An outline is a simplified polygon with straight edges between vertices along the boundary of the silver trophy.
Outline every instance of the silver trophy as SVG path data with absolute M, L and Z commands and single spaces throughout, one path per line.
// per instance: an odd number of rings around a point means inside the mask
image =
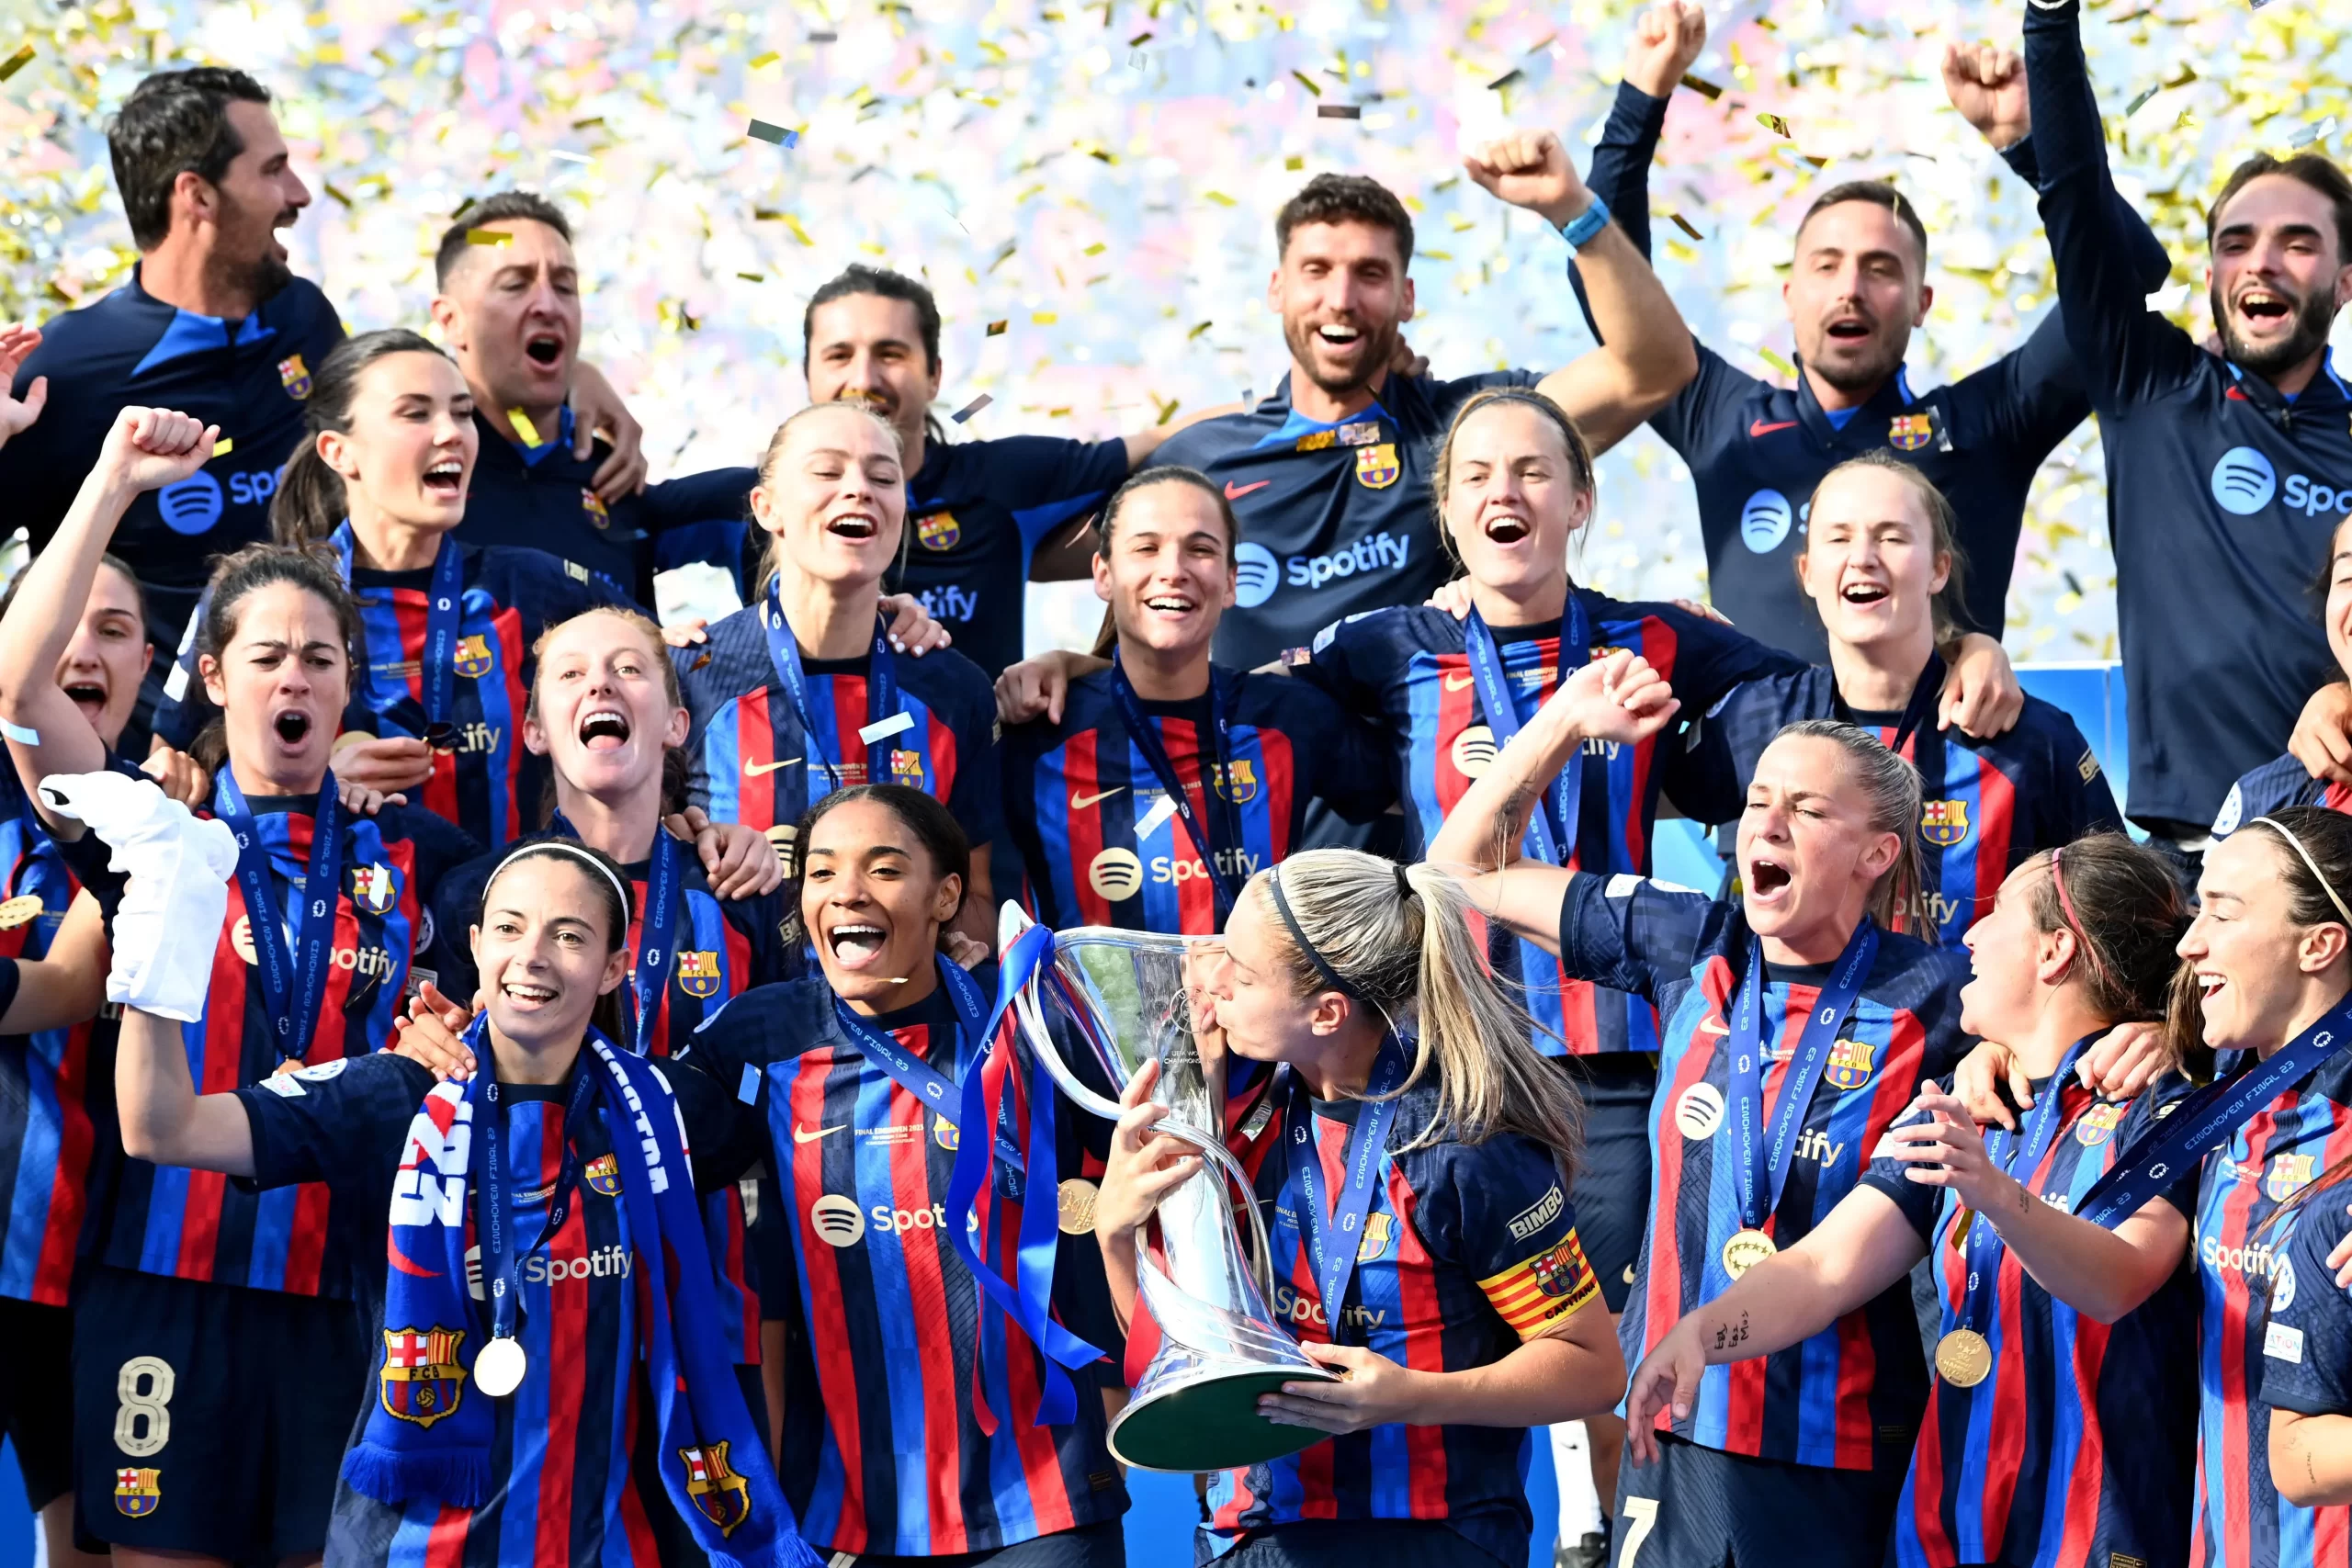
M 1123 1462 L 1144 1470 L 1189 1472 L 1248 1466 L 1309 1447 L 1323 1434 L 1269 1422 L 1257 1411 L 1257 1400 L 1290 1381 L 1334 1381 L 1334 1374 L 1308 1358 L 1268 1307 L 1274 1292 L 1265 1224 L 1246 1171 L 1225 1145 L 1225 1063 L 1204 1057 L 1193 1032 L 1185 975 L 1204 940 L 1087 926 L 1055 933 L 1052 962 L 1040 964 L 1015 998 L 1014 1010 L 1036 1059 L 1069 1100 L 1114 1122 L 1122 1107 L 1073 1072 L 1067 1054 L 1083 1053 L 1117 1093 L 1148 1061 L 1161 1067 L 1149 1099 L 1170 1109 L 1158 1126 L 1200 1151 L 1204 1168 L 1163 1198 L 1157 1212 L 1167 1268 L 1139 1256 L 1140 1296 L 1161 1333 L 1161 1343 L 1109 1432 L 1110 1449 Z M 1001 952 L 1033 924 L 1016 905 L 1006 903 L 1000 919 Z M 1250 1247 L 1245 1255 L 1238 1226 L 1250 1230 Z

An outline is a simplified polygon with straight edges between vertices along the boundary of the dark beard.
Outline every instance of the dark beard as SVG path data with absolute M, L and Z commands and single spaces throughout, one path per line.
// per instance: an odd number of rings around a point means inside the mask
M 1328 382 L 1312 368 L 1317 363 L 1313 351 L 1322 343 L 1313 327 L 1295 331 L 1286 323 L 1284 329 L 1285 340 L 1295 365 L 1307 369 L 1308 377 L 1325 395 L 1339 399 L 1373 385 L 1393 362 L 1400 332 L 1394 322 L 1382 326 L 1365 325 L 1363 329 L 1366 350 L 1361 372 L 1351 378 Z
M 2218 287 L 2209 288 L 2210 307 L 2229 361 L 2245 370 L 2270 378 L 2301 363 L 2326 346 L 2336 310 L 2331 293 L 2317 290 L 2296 300 L 2294 308 L 2295 328 L 2289 337 L 2269 347 L 2256 348 L 2242 342 L 2234 330 L 2233 319 L 2226 310 Z
M 1832 365 L 1826 360 L 1805 360 L 1804 372 L 1849 398 L 1866 397 L 1886 382 L 1900 367 L 1907 344 L 1891 344 L 1874 337 L 1871 344 L 1875 353 L 1870 360 Z
M 291 282 L 293 276 L 289 266 L 272 254 L 248 261 L 233 262 L 217 258 L 209 265 L 214 285 L 222 291 L 241 294 L 251 300 L 255 310 Z

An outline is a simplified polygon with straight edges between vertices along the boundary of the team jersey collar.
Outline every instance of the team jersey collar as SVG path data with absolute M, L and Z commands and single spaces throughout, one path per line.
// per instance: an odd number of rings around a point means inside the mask
M 526 468 L 534 468 L 548 456 L 560 448 L 569 449 L 574 435 L 574 419 L 573 412 L 567 402 L 560 411 L 557 433 L 553 438 L 534 445 L 516 440 L 509 440 L 508 444 L 517 454 Z M 477 418 L 482 417 L 478 408 Z
M 146 292 L 137 265 L 127 288 L 150 310 L 171 313 L 169 321 L 132 373 L 133 379 L 171 360 L 205 352 L 241 348 L 266 342 L 276 336 L 276 329 L 264 321 L 270 301 L 263 300 L 251 315 L 232 324 L 221 317 L 208 316 L 168 305 Z
M 2333 367 L 2332 348 L 2324 349 L 2319 371 L 2302 391 L 2290 398 L 2261 375 L 2247 375 L 2236 363 L 2224 362 L 2233 381 L 2232 397 L 2252 403 L 2273 421 L 2291 412 L 2305 412 L 2352 404 L 2352 391 Z
M 1258 412 L 1263 414 L 1282 413 L 1283 423 L 1256 442 L 1253 450 L 1264 450 L 1295 443 L 1306 436 L 1370 423 L 1385 423 L 1393 429 L 1396 423 L 1378 396 L 1365 408 L 1340 420 L 1328 423 L 1307 419 L 1291 405 L 1291 375 L 1285 373 L 1272 396 L 1259 406 Z M 1399 379 L 1393 373 L 1389 381 Z
M 1859 446 L 1871 446 L 1884 444 L 1891 423 L 1913 406 L 1916 400 L 1908 385 L 1907 366 L 1902 366 L 1838 428 L 1820 403 L 1799 356 L 1796 398 L 1798 415 L 1809 434 L 1823 446 L 1835 447 L 1850 442 Z

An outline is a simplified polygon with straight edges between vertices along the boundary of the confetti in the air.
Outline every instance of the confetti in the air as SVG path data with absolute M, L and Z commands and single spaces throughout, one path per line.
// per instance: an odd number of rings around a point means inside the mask
M 560 149 L 550 151 L 549 156 L 558 160 L 585 165 L 593 164 L 593 160 L 589 155 Z
M 768 51 L 751 59 L 747 63 L 747 69 L 758 70 L 774 63 L 781 59 L 780 52 L 774 51 Z
M 987 323 L 985 334 L 988 338 L 1005 334 L 1009 328 L 1009 320 L 999 320 Z
M 1680 79 L 1680 85 L 1699 93 L 1711 101 L 1720 99 L 1725 90 L 1722 86 L 1690 73 L 1685 73 Z
M 788 149 L 796 146 L 799 139 L 798 131 L 754 118 L 750 122 L 748 135 L 754 139 L 764 141 Z
M 514 238 L 512 231 L 477 228 L 468 230 L 467 239 L 469 245 L 493 247 L 509 245 Z
M 2124 118 L 2129 118 L 2163 89 L 2163 84 L 2152 84 L 2142 90 L 2130 100 L 2124 111 Z
M 0 61 L 0 82 L 4 82 L 16 73 L 35 58 L 35 49 L 31 44 L 25 44 L 5 61 Z
M 1705 237 L 1678 211 L 1668 213 L 1668 219 L 1690 239 L 1694 241 L 1702 241 Z
M 1361 107 L 1356 105 L 1317 105 L 1317 118 L 1360 120 L 1362 116 Z
M 1783 376 L 1792 378 L 1796 375 L 1795 367 L 1770 348 L 1759 346 L 1757 351 L 1759 357 Z
M 1767 112 L 1758 114 L 1757 118 L 1759 123 L 1783 139 L 1791 139 L 1792 134 L 1785 119 L 1779 115 Z
M 212 450 L 212 457 L 217 457 L 231 454 L 234 446 L 233 438 L 222 437 L 216 441 Z
M 960 424 L 966 423 L 991 404 L 993 400 L 991 395 L 984 393 L 952 416 L 953 421 Z

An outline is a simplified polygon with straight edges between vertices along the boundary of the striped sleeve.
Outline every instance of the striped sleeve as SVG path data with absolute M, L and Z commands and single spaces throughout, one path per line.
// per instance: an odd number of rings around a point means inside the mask
M 1586 1258 L 1577 1236 L 1572 1228 L 1564 1237 L 1498 1273 L 1480 1280 L 1479 1286 L 1500 1316 L 1525 1341 L 1552 1332 L 1598 1297 L 1599 1283 Z

